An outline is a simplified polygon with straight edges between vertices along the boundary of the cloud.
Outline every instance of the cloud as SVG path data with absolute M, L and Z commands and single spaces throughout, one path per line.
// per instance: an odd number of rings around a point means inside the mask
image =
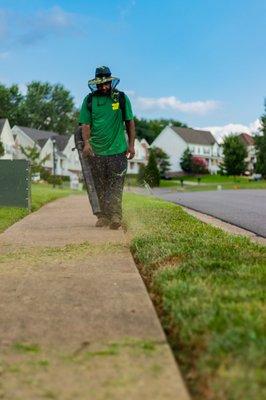
M 123 5 L 125 6 L 120 8 L 120 13 L 119 11 L 120 18 L 121 20 L 125 20 L 130 14 L 132 10 L 135 6 L 136 5 L 136 1 L 134 0 L 129 0 L 131 1 L 127 1 L 125 5 Z
M 248 125 L 239 124 L 231 123 L 228 124 L 223 126 L 213 126 L 205 127 L 201 128 L 197 127 L 195 129 L 207 130 L 211 132 L 219 143 L 221 143 L 224 137 L 230 135 L 230 134 L 241 133 L 246 133 L 251 134 L 258 133 L 261 127 L 261 123 L 259 119 L 256 119 L 256 120 Z
M 0 52 L 0 60 L 3 60 L 8 58 L 9 54 L 10 53 L 6 51 L 4 52 Z
M 0 9 L 0 40 L 4 40 L 7 34 L 8 30 L 8 25 L 7 21 L 8 17 L 7 13 L 4 9 Z
M 134 90 L 130 90 L 126 89 L 124 90 L 125 92 L 128 96 L 133 96 L 131 97 L 135 96 L 135 91 Z
M 71 13 L 65 12 L 61 7 L 55 6 L 48 10 L 38 11 L 37 13 L 30 16 L 28 18 L 27 28 L 20 33 L 19 37 L 19 41 L 23 44 L 33 44 L 49 36 L 59 35 L 66 34 L 70 33 L 76 30 L 75 15 Z
M 50 10 L 38 12 L 36 16 L 37 18 L 37 25 L 41 25 L 46 28 L 61 29 L 70 28 L 68 27 L 73 27 L 74 23 L 74 21 L 73 14 L 66 12 L 58 6 L 55 6 Z
M 27 45 L 32 45 L 48 37 L 61 35 L 80 34 L 81 32 L 79 21 L 80 15 L 64 11 L 60 6 L 55 6 L 49 9 L 36 11 L 26 15 L 16 12 L 7 11 L 3 9 L 0 9 L 0 33 L 1 45 L 0 52 L 14 47 L 18 44 Z
M 162 110 L 169 111 L 176 111 L 193 114 L 198 114 L 202 115 L 214 110 L 220 107 L 220 102 L 212 100 L 200 101 L 188 102 L 184 102 L 178 99 L 174 96 L 168 96 L 170 97 L 150 98 L 142 97 L 138 97 L 134 100 L 137 107 L 141 111 L 152 111 L 154 112 Z

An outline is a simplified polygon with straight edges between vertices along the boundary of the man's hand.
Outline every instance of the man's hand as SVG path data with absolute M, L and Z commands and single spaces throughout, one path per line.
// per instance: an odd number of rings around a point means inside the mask
M 128 136 L 128 147 L 126 155 L 128 159 L 130 159 L 134 158 L 135 154 L 134 141 L 135 143 L 135 126 L 133 118 L 132 120 L 127 120 L 125 121 L 126 129 Z
M 134 146 L 129 146 L 127 151 L 126 155 L 128 159 L 133 159 L 135 155 L 135 151 Z
M 88 143 L 89 142 L 85 143 L 83 150 L 83 155 L 86 156 L 90 156 L 94 155 L 90 144 Z

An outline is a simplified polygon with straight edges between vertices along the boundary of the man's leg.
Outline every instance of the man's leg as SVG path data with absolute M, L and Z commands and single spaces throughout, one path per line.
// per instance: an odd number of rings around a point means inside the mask
M 127 169 L 127 162 L 126 153 L 116 155 L 107 157 L 107 164 L 108 186 L 108 190 L 106 191 L 105 204 L 105 208 L 110 216 L 111 220 L 110 227 L 112 229 L 117 229 L 121 226 L 122 214 L 122 197 L 125 178 L 126 173 Z
M 90 157 L 90 163 L 94 182 L 100 206 L 101 212 L 98 216 L 98 220 L 95 226 L 100 227 L 109 225 L 110 219 L 106 212 L 105 205 L 105 197 L 107 177 L 106 166 L 106 156 L 99 156 L 95 155 L 95 156 Z

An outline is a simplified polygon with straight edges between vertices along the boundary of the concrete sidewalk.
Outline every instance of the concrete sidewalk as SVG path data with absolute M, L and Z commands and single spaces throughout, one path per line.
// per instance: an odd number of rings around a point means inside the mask
M 11 227 L 0 236 L 0 360 L 0 398 L 16 400 L 59 399 L 120 400 L 129 399 L 168 399 L 187 400 L 189 397 L 147 292 L 130 253 L 123 232 L 94 227 L 95 219 L 90 210 L 87 198 L 83 196 L 72 196 L 48 204 Z

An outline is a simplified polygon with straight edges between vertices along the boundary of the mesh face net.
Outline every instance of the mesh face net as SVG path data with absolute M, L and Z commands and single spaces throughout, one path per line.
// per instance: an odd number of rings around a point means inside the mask
M 116 78 L 106 78 L 103 82 L 103 83 L 106 82 L 111 82 L 111 90 L 114 90 L 116 88 L 120 81 L 120 79 Z M 96 92 L 98 90 L 97 85 L 96 83 L 90 83 L 90 81 L 89 80 L 88 85 L 89 87 L 92 92 Z

